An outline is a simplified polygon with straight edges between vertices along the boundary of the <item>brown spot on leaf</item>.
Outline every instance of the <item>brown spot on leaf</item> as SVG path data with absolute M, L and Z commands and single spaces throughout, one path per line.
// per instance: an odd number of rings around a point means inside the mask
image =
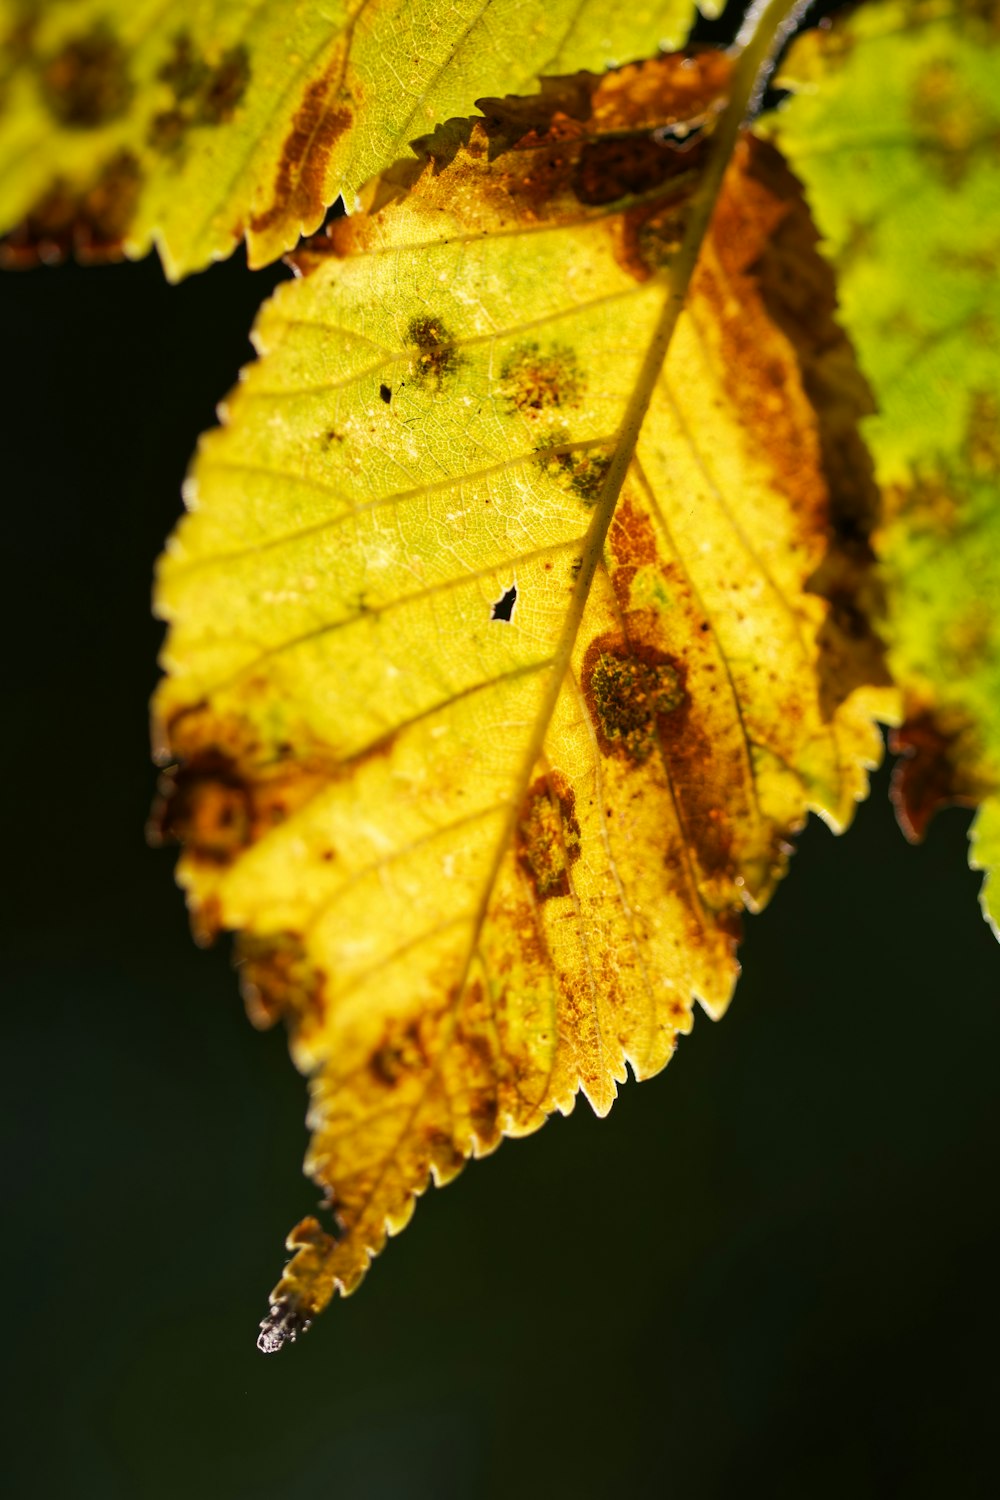
M 680 663 L 652 647 L 637 643 L 628 644 L 615 634 L 596 637 L 588 648 L 583 666 L 583 690 L 602 751 L 607 755 L 619 755 L 635 763 L 643 763 L 654 749 L 661 722 L 685 703 L 684 670 Z
M 184 844 L 196 859 L 206 863 L 229 865 L 252 841 L 251 789 L 237 771 L 235 764 L 222 755 L 206 754 L 188 766 L 165 773 L 160 782 L 159 797 L 151 819 L 150 837 L 156 843 L 172 841 Z
M 229 48 L 214 66 L 197 50 L 189 32 L 183 31 L 175 36 L 170 54 L 156 76 L 171 87 L 175 102 L 173 106 L 154 114 L 147 132 L 148 145 L 165 155 L 177 155 L 188 132 L 193 126 L 216 126 L 230 120 L 243 97 L 250 77 L 249 53 L 242 43 Z
M 102 21 L 94 25 L 90 31 L 69 40 L 43 64 L 40 74 L 40 85 L 42 96 L 50 112 L 61 126 L 77 129 L 96 128 L 119 117 L 128 109 L 133 93 L 125 49 L 107 23 Z
M 572 188 L 582 203 L 591 206 L 605 205 L 626 197 L 645 195 L 674 179 L 683 177 L 692 184 L 703 163 L 705 144 L 700 138 L 687 149 L 657 131 L 623 137 L 612 137 L 588 143 L 582 150 L 573 175 Z
M 569 895 L 569 868 L 580 856 L 581 828 L 575 814 L 575 793 L 565 777 L 556 770 L 535 779 L 526 796 L 515 833 L 515 851 L 518 862 L 531 881 L 536 897 L 539 901 Z
M 686 195 L 677 202 L 639 206 L 620 215 L 615 224 L 616 233 L 615 256 L 622 268 L 640 282 L 669 267 L 683 240 L 689 199 Z
M 420 385 L 439 390 L 446 376 L 452 374 L 458 367 L 460 359 L 453 336 L 442 319 L 431 316 L 424 315 L 410 318 L 404 341 L 418 351 L 411 364 L 412 378 Z
M 388 1088 L 394 1087 L 398 1080 L 407 1069 L 407 1061 L 404 1051 L 398 1046 L 387 1042 L 374 1050 L 369 1063 L 370 1072 L 377 1083 Z
M 621 496 L 608 535 L 608 544 L 616 562 L 611 576 L 620 607 L 624 610 L 629 610 L 631 585 L 637 571 L 642 567 L 656 564 L 658 555 L 652 523 L 647 515 L 637 508 L 626 490 Z
M 465 1158 L 455 1145 L 453 1139 L 442 1129 L 432 1127 L 427 1130 L 425 1137 L 428 1155 L 436 1170 L 439 1181 L 443 1183 L 452 1180 L 463 1167 Z
M 311 962 L 300 938 L 294 932 L 262 936 L 248 933 L 237 938 L 234 959 L 239 969 L 241 990 L 249 1019 L 259 1029 L 267 1029 L 283 1018 L 296 1029 L 304 1022 L 320 1023 L 323 1016 L 323 975 Z
M 575 447 L 571 444 L 568 429 L 558 424 L 548 429 L 536 447 L 535 464 L 545 476 L 554 481 L 562 488 L 574 494 L 588 506 L 597 502 L 611 461 L 610 451 L 606 448 Z
M 310 771 L 293 762 L 286 765 L 279 763 L 249 771 L 223 752 L 207 750 L 161 776 L 158 799 L 151 818 L 150 835 L 153 842 L 182 842 L 190 859 L 221 866 L 229 865 L 246 849 L 284 821 L 329 781 L 322 771 Z
M 183 29 L 173 37 L 172 49 L 167 59 L 157 71 L 157 78 L 170 86 L 178 103 L 193 99 L 205 86 L 210 70 L 204 58 L 198 53 L 189 31 Z
M 186 135 L 189 125 L 189 119 L 182 110 L 175 108 L 158 112 L 152 116 L 147 131 L 147 144 L 154 150 L 168 156 L 177 154 Z
M 218 64 L 210 71 L 207 79 L 198 96 L 195 124 L 218 125 L 231 119 L 243 97 L 250 77 L 249 57 L 246 47 L 241 44 L 229 48 L 222 56 Z
M 336 142 L 353 122 L 353 111 L 343 102 L 333 103 L 328 96 L 334 82 L 339 76 L 339 65 L 309 83 L 284 144 L 275 179 L 270 206 L 251 220 L 250 228 L 260 234 L 286 218 L 303 222 L 318 219 L 326 206 L 325 185 L 327 160 Z
M 172 757 L 181 762 L 163 773 L 147 832 L 152 843 L 177 842 L 185 846 L 185 859 L 223 869 L 234 862 L 244 851 L 288 819 L 328 785 L 335 768 L 318 755 L 295 757 L 285 745 L 265 752 L 250 727 L 239 718 L 218 718 L 204 702 L 176 711 L 167 723 L 154 725 L 155 753 L 161 762 Z
M 429 1055 L 423 1038 L 419 1021 L 410 1020 L 403 1024 L 394 1022 L 389 1025 L 384 1038 L 371 1054 L 368 1067 L 372 1079 L 379 1088 L 393 1088 L 411 1075 L 424 1071 L 429 1065 Z
M 524 96 L 507 96 L 503 98 L 483 98 L 475 101 L 475 106 L 484 116 L 482 127 L 490 142 L 489 159 L 493 160 L 515 147 L 526 148 L 558 135 L 572 140 L 579 137 L 579 122 L 587 122 L 592 112 L 594 94 L 600 83 L 599 75 L 585 73 L 557 77 L 542 77 L 539 81 L 539 92 Z M 416 144 L 429 148 L 436 137 L 427 137 Z
M 985 152 L 994 157 L 1000 145 L 1000 130 L 983 131 L 982 104 L 966 87 L 962 71 L 948 58 L 935 58 L 926 65 L 916 80 L 910 106 L 911 120 L 918 151 L 928 166 L 949 189 L 958 189 L 963 184 L 975 157 Z
M 537 342 L 529 341 L 520 344 L 508 355 L 500 371 L 500 392 L 510 410 L 532 417 L 559 408 L 579 404 L 584 386 L 574 352 L 567 347 L 555 344 L 543 350 Z
M 961 758 L 956 753 L 957 732 L 946 733 L 939 726 L 930 712 L 924 712 L 907 719 L 890 737 L 890 750 L 901 757 L 893 771 L 890 793 L 900 827 L 911 842 L 921 842 L 932 816 L 938 808 L 949 805 L 976 807 L 980 798 L 961 778 L 956 768 Z
M 494 1089 L 482 1089 L 474 1094 L 469 1104 L 470 1122 L 481 1149 L 494 1144 L 498 1138 L 497 1123 L 499 1111 L 499 1103 Z
M 970 406 L 965 441 L 965 450 L 970 468 L 977 476 L 987 478 L 1000 474 L 1000 401 L 993 391 L 977 390 L 970 393 Z
M 704 257 L 696 275 L 696 284 L 717 306 L 726 386 L 746 430 L 761 443 L 797 523 L 797 546 L 818 558 L 805 586 L 831 603 L 830 613 L 820 632 L 818 669 L 821 709 L 828 718 L 857 686 L 889 682 L 877 625 L 883 614 L 882 593 L 869 536 L 881 518 L 881 500 L 869 452 L 859 432 L 859 420 L 874 410 L 874 401 L 838 319 L 834 270 L 818 251 L 818 236 L 797 181 L 773 147 L 750 136 L 738 148 L 711 229 L 711 246 L 725 279 L 718 285 Z M 779 330 L 787 344 L 777 343 L 769 328 Z
M 131 152 L 121 151 L 105 162 L 94 181 L 82 188 L 73 186 L 67 178 L 57 177 L 48 191 L 21 223 L 0 240 L 0 268 L 19 268 L 58 263 L 71 255 L 84 264 L 121 260 L 123 253 L 123 242 L 136 210 L 143 179 L 138 161 Z

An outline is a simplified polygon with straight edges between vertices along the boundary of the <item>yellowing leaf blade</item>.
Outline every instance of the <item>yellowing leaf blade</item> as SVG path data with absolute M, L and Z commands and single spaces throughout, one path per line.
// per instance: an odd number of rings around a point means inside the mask
M 361 1275 L 428 1183 L 572 1105 L 579 1089 L 604 1113 L 627 1073 L 654 1074 L 690 1026 L 693 1000 L 719 1015 L 732 992 L 739 913 L 767 901 L 809 807 L 843 825 L 880 750 L 872 713 L 885 703 L 877 644 L 864 629 L 868 533 L 877 505 L 854 428 L 869 399 L 832 317 L 833 295 L 794 183 L 770 149 L 745 141 L 735 153 L 693 278 L 700 222 L 712 209 L 747 93 L 721 112 L 729 63 L 707 54 L 554 87 L 526 112 L 505 100 L 483 122 L 442 132 L 421 167 L 391 174 L 372 191 L 373 214 L 341 222 L 298 259 L 304 278 L 280 289 L 257 325 L 262 358 L 227 404 L 226 425 L 204 442 L 190 488 L 192 508 L 164 560 L 157 599 L 171 626 L 157 708 L 166 751 L 181 761 L 163 824 L 188 844 L 179 870 L 199 922 L 243 930 L 252 1014 L 289 1019 L 295 1060 L 313 1075 L 311 1174 L 328 1190 L 340 1237 L 305 1220 L 264 1341 L 271 1347 Z

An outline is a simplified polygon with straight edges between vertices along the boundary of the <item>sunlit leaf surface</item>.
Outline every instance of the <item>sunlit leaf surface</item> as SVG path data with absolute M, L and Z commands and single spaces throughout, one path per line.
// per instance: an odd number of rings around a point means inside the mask
M 339 1290 L 350 1291 L 427 1184 L 572 1105 L 579 1090 L 603 1113 L 626 1076 L 657 1073 L 691 1025 L 694 1000 L 719 1016 L 732 993 L 740 914 L 767 901 L 809 808 L 842 827 L 880 751 L 871 713 L 887 703 L 878 646 L 865 627 L 876 494 L 855 424 L 870 400 L 833 317 L 832 283 L 795 184 L 772 147 L 747 139 L 737 146 L 690 286 L 678 248 L 705 195 L 730 64 L 718 53 L 550 85 L 542 100 L 484 103 L 485 119 L 439 131 L 421 162 L 390 173 L 365 194 L 372 212 L 336 223 L 261 313 L 255 335 L 260 354 L 201 446 L 187 492 L 190 509 L 162 563 L 157 602 L 170 627 L 156 709 L 163 754 L 181 763 L 168 781 L 162 828 L 186 843 L 179 870 L 200 928 L 240 930 L 245 989 L 256 1020 L 287 1019 L 296 1062 L 313 1077 L 309 1169 L 336 1211 L 337 1237 L 305 1220 L 264 1341 L 275 1346 Z M 660 337 L 679 296 L 686 301 L 663 364 Z
M 502 91 L 532 93 L 541 74 L 603 68 L 682 43 L 694 13 L 690 0 L 371 0 L 66 0 L 0 0 L 0 234 L 11 232 L 0 258 L 14 264 L 75 253 L 86 259 L 144 255 L 155 242 L 171 275 L 178 276 L 225 255 L 245 236 L 252 265 L 264 264 L 317 228 L 340 192 L 352 203 L 355 189 L 449 116 L 468 114 L 477 97 Z
M 886 499 L 887 521 L 878 543 L 886 594 L 885 633 L 892 672 L 904 691 L 906 719 L 897 738 L 910 755 L 896 779 L 896 799 L 905 827 L 919 837 L 935 807 L 946 800 L 983 805 L 973 830 L 973 862 L 989 871 L 1000 866 L 1000 92 L 1000 9 L 994 1 L 957 6 L 936 0 L 864 6 L 847 20 L 800 39 L 784 71 L 797 92 L 777 120 L 775 134 L 804 182 L 838 276 L 842 314 L 880 408 L 863 423 Z M 996 927 L 1000 922 L 995 874 L 984 883 L 982 904 Z

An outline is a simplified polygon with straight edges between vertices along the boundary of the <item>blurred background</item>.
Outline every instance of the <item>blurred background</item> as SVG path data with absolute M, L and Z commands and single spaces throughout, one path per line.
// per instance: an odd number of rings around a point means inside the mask
M 305 1093 L 278 1032 L 260 1036 L 245 1022 L 226 946 L 197 951 L 172 876 L 173 854 L 146 848 L 143 826 L 155 786 L 145 721 L 161 630 L 148 613 L 152 563 L 180 508 L 179 487 L 194 441 L 251 351 L 245 337 L 256 305 L 284 271 L 250 274 L 238 259 L 171 289 L 155 262 L 85 271 L 71 266 L 0 278 L 0 334 L 11 379 L 4 408 L 6 687 L 4 753 L 6 1069 L 3 1341 L 14 1377 L 5 1404 L 15 1424 L 2 1463 L 11 1496 L 247 1500 L 577 1496 L 967 1497 L 996 1495 L 1000 1116 L 1000 948 L 980 918 L 966 855 L 967 813 L 940 814 L 923 848 L 908 848 L 893 824 L 883 772 L 845 840 L 812 823 L 772 908 L 748 924 L 743 980 L 724 1023 L 700 1019 L 665 1075 L 626 1090 L 607 1121 L 596 1122 L 585 1105 L 429 1195 L 354 1298 L 334 1304 L 304 1341 L 269 1360 L 255 1351 L 256 1326 L 283 1261 L 283 1235 L 317 1197 L 300 1173 Z

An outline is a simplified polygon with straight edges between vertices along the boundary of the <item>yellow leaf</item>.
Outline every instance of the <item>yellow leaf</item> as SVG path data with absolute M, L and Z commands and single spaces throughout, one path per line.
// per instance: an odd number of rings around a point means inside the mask
M 693 1001 L 719 1016 L 732 993 L 740 914 L 767 901 L 809 808 L 842 827 L 880 751 L 872 712 L 887 706 L 879 648 L 867 631 L 868 533 L 877 500 L 855 426 L 869 399 L 833 317 L 833 288 L 796 186 L 773 148 L 736 135 L 754 76 L 704 53 L 551 84 L 541 100 L 486 103 L 484 120 L 450 126 L 425 145 L 425 157 L 372 185 L 369 214 L 337 222 L 261 313 L 254 338 L 261 354 L 202 443 L 186 496 L 191 508 L 162 561 L 157 603 L 171 625 L 156 706 L 162 754 L 181 763 L 168 780 L 161 827 L 186 843 L 179 874 L 202 929 L 239 928 L 250 1013 L 262 1023 L 285 1016 L 297 1064 L 312 1076 L 310 1171 L 335 1209 L 336 1235 L 309 1218 L 292 1233 L 295 1256 L 277 1290 L 262 1346 L 279 1347 L 339 1290 L 349 1293 L 428 1183 L 572 1106 L 578 1090 L 603 1114 L 630 1068 L 641 1079 L 660 1070 L 692 1023 Z
M 356 188 L 403 153 L 410 142 L 452 115 L 466 114 L 477 96 L 505 88 L 530 94 L 540 74 L 604 68 L 682 41 L 694 15 L 691 0 L 463 0 L 380 0 L 283 3 L 273 0 L 69 0 L 0 0 L 0 233 L 14 232 L 0 250 L 0 264 L 54 259 L 71 251 L 85 259 L 143 255 L 156 243 L 169 275 L 175 278 L 228 254 L 245 234 L 251 266 L 266 264 L 320 225 L 327 208 L 342 192 L 351 205 Z

